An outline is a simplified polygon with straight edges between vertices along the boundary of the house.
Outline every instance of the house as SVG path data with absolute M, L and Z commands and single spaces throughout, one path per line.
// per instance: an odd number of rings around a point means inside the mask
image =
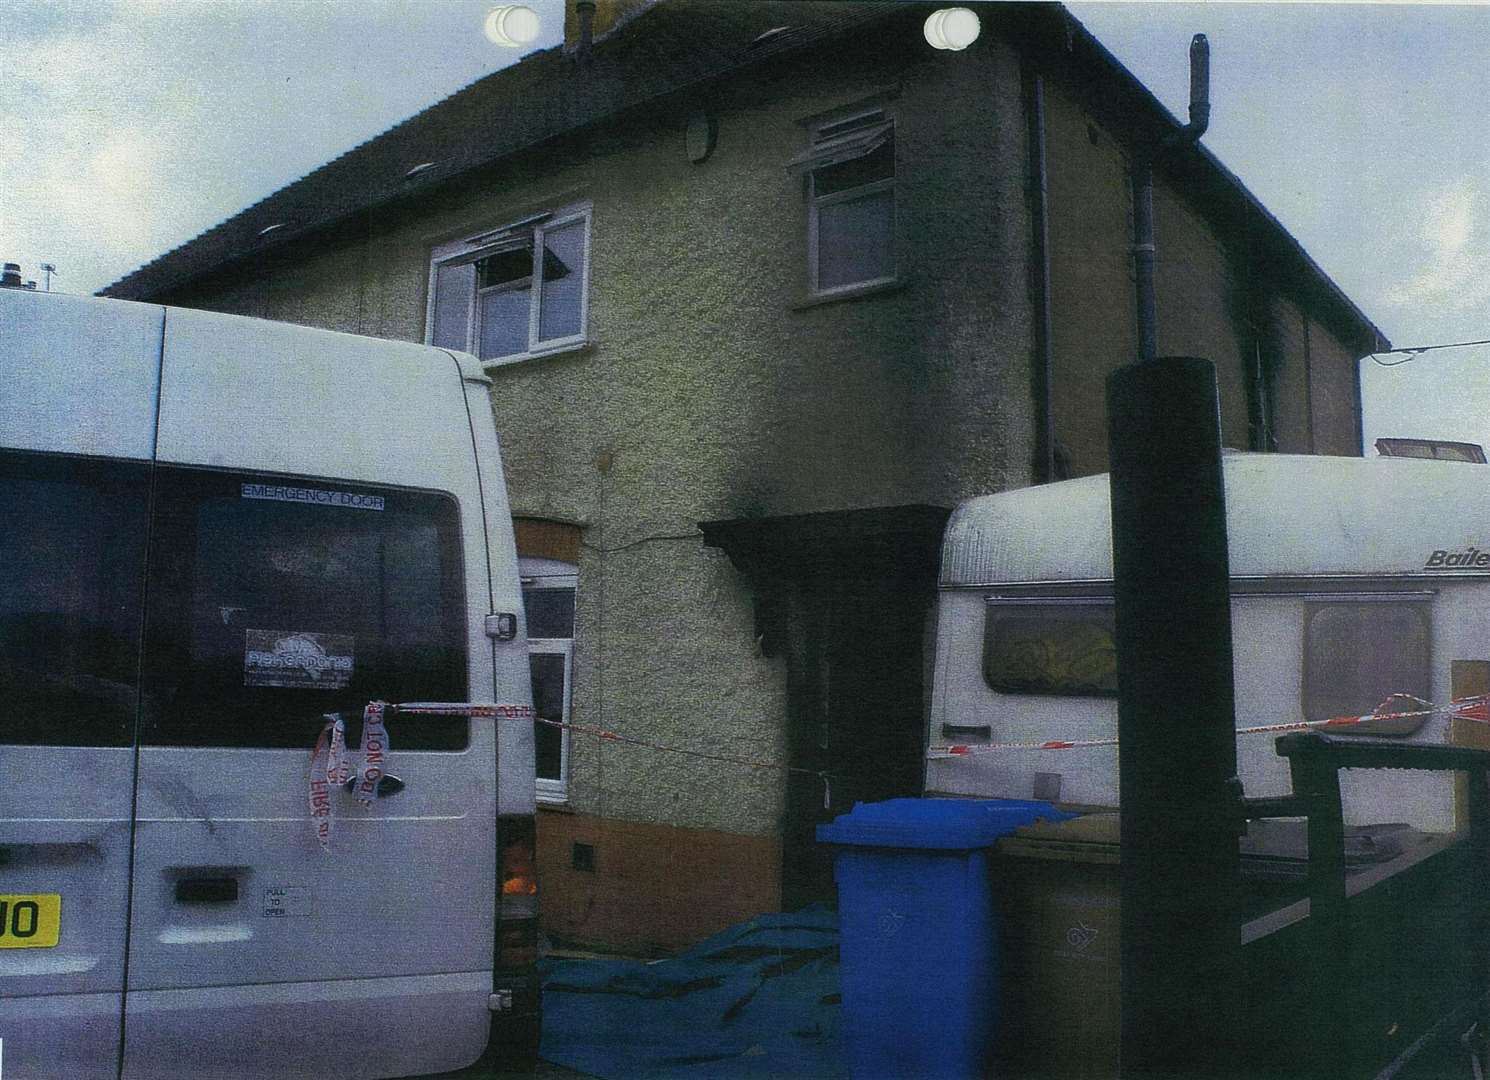
M 1178 123 L 1059 5 L 978 5 L 982 36 L 963 52 L 932 49 L 921 30 L 934 5 L 743 0 L 598 0 L 588 43 L 572 0 L 568 42 L 493 74 L 351 151 L 109 287 L 108 294 L 470 348 L 486 359 L 525 571 L 537 706 L 581 730 L 540 729 L 540 862 L 547 929 L 570 939 L 673 948 L 748 915 L 832 894 L 812 827 L 860 801 L 920 792 L 927 624 L 942 526 L 952 505 L 970 495 L 1105 470 L 1104 377 L 1136 354 L 1129 163 Z M 1386 339 L 1232 174 L 1202 147 L 1160 155 L 1155 184 L 1159 353 L 1201 355 L 1216 362 L 1227 444 L 1259 450 L 1361 454 L 1359 359 Z M 603 740 L 599 728 L 653 745 Z

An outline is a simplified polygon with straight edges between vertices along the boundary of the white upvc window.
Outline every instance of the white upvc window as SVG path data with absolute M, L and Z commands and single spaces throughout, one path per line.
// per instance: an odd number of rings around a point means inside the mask
M 895 250 L 895 157 L 894 120 L 884 109 L 875 109 L 836 119 L 819 121 L 811 125 L 811 146 L 789 163 L 789 169 L 805 176 L 808 211 L 808 258 L 809 282 L 812 293 L 822 295 L 896 281 L 897 277 Z
M 568 798 L 570 730 L 554 725 L 570 723 L 573 682 L 573 647 L 578 569 L 571 564 L 554 560 L 523 557 L 518 560 L 526 617 L 535 719 L 536 786 L 539 801 L 564 802 Z
M 591 204 L 585 203 L 531 216 L 434 248 L 431 254 L 426 340 L 429 344 L 471 352 L 488 364 L 506 363 L 574 348 L 587 343 Z

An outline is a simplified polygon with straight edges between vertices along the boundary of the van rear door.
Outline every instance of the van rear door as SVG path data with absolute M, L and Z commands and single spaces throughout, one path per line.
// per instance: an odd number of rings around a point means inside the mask
M 387 773 L 402 785 L 364 808 L 350 792 L 333 790 L 330 850 L 320 846 L 309 813 L 312 752 L 328 712 L 345 714 L 351 748 L 360 746 L 362 708 L 368 701 L 470 700 L 474 684 L 491 686 L 491 649 L 481 629 L 489 594 L 475 457 L 459 373 L 451 359 L 422 348 L 172 310 L 167 330 L 145 641 L 145 709 L 142 723 L 123 1076 L 131 1080 L 160 1077 L 388 1077 L 458 1068 L 478 1056 L 489 1032 L 495 866 L 495 758 L 492 722 L 429 716 L 390 721 Z
M 117 1076 L 124 976 L 145 537 L 162 315 L 160 308 L 0 290 L 0 378 L 6 405 L 0 409 L 0 1026 L 4 1074 L 9 1080 L 102 1079 Z

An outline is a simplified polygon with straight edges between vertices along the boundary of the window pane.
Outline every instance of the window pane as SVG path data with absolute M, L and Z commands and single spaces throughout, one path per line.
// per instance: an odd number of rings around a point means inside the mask
M 893 191 L 888 190 L 818 207 L 818 290 L 824 290 L 892 276 L 894 272 L 893 239 L 894 208 Z
M 436 288 L 431 342 L 437 346 L 464 351 L 468 349 L 468 335 L 471 303 L 474 290 L 475 270 L 472 264 L 440 266 L 436 273 Z
M 577 221 L 549 230 L 544 235 L 539 340 L 546 341 L 578 335 L 582 328 L 581 316 L 583 284 L 584 221 Z
M 985 679 L 991 688 L 1002 693 L 1072 696 L 1114 696 L 1117 690 L 1113 608 L 1107 605 L 1063 605 L 1048 607 L 989 607 L 986 620 L 983 664 Z
M 529 638 L 572 638 L 574 634 L 575 590 L 570 588 L 523 589 L 523 597 L 527 619 L 527 634 Z
M 523 353 L 528 350 L 530 317 L 531 285 L 494 290 L 480 294 L 481 331 L 478 356 L 483 360 Z
M 142 598 L 148 466 L 86 461 L 7 453 L 0 460 L 0 744 L 117 746 L 131 743 L 138 700 L 139 636 Z
M 894 178 L 894 150 L 892 141 L 887 141 L 884 145 L 866 155 L 835 165 L 826 166 L 813 172 L 813 190 L 816 197 L 849 190 L 878 181 Z
M 499 285 L 528 281 L 533 275 L 533 240 L 530 236 L 506 250 L 497 252 L 478 261 L 479 278 L 478 287 L 483 289 Z
M 565 721 L 564 706 L 564 684 L 566 657 L 563 653 L 534 653 L 530 658 L 532 677 L 532 692 L 536 716 L 543 720 L 561 722 Z M 535 741 L 538 778 L 563 781 L 562 762 L 563 729 L 545 723 L 535 722 Z
M 328 481 L 290 482 L 176 470 L 159 482 L 158 544 L 152 559 L 150 635 L 146 650 L 149 692 L 157 713 L 148 741 L 169 745 L 309 747 L 328 711 L 346 711 L 359 718 L 367 701 L 464 700 L 466 696 L 463 581 L 455 504 L 449 498 Z M 422 718 L 390 727 L 391 744 L 397 749 L 461 749 L 466 743 L 467 722 L 461 718 Z M 380 510 L 284 499 L 281 493 L 312 490 L 381 498 Z
M 1368 714 L 1394 692 L 1429 697 L 1429 609 L 1426 604 L 1400 603 L 1330 603 L 1312 607 L 1306 614 L 1304 677 L 1304 714 L 1307 721 Z

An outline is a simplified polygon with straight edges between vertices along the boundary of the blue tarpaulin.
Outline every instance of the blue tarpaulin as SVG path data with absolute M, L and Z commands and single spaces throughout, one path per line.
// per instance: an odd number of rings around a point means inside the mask
M 834 1080 L 846 1077 L 841 1050 L 837 916 L 816 905 L 795 913 L 763 915 L 713 936 L 676 958 L 651 962 L 624 960 L 565 960 L 544 962 L 543 1059 L 608 1080 L 757 1080 L 806 1077 Z

